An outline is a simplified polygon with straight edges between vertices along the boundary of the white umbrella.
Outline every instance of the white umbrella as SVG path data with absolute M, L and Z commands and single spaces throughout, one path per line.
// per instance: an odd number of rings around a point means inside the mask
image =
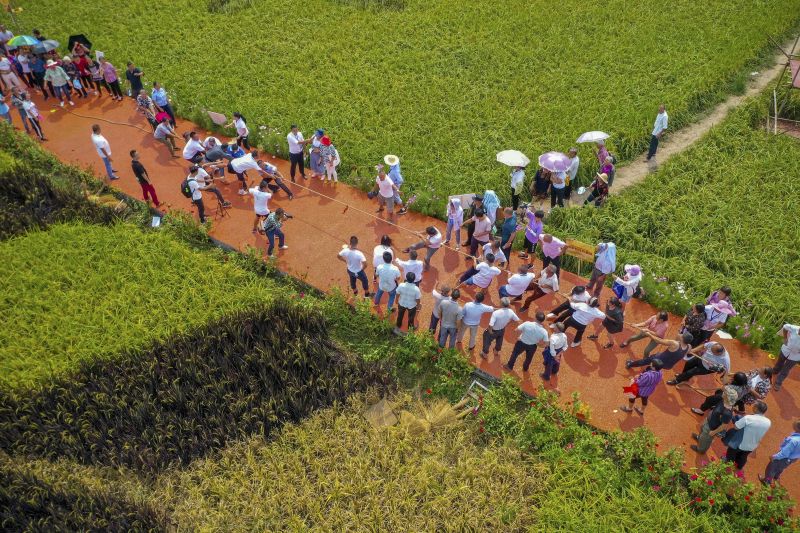
M 530 163 L 530 159 L 523 153 L 517 150 L 505 150 L 498 153 L 496 157 L 497 162 L 498 162 L 511 167 L 525 167 Z
M 570 167 L 571 162 L 567 155 L 560 152 L 551 151 L 541 155 L 538 160 L 540 166 L 548 170 L 555 172 L 560 172 L 565 171 Z
M 605 132 L 599 131 L 590 131 L 582 134 L 576 141 L 576 143 L 582 143 L 595 142 L 607 139 L 611 136 Z

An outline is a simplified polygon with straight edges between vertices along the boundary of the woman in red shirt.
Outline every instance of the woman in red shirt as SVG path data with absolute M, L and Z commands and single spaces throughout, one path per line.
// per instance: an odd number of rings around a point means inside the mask
M 81 82 L 84 88 L 93 89 L 93 92 L 96 96 L 98 93 L 93 80 L 90 70 L 89 71 L 90 63 L 85 54 L 81 55 L 73 55 L 73 63 L 77 69 L 80 77 Z M 76 43 L 76 46 L 81 43 Z

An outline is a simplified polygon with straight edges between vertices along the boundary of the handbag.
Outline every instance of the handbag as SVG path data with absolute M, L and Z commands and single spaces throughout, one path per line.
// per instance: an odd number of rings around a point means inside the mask
M 72 82 L 73 87 L 77 90 L 81 90 L 82 89 L 82 85 L 80 79 L 76 77 L 76 78 L 73 79 Z
M 629 399 L 633 399 L 637 397 L 639 393 L 639 389 L 638 382 L 634 381 L 628 386 L 623 387 L 623 393 L 625 393 Z
M 744 431 L 745 430 L 738 428 L 726 431 L 725 435 L 722 439 L 723 443 L 730 448 L 737 449 L 741 445 L 743 437 Z
M 625 286 L 618 282 L 619 281 L 614 281 L 613 285 L 612 286 L 612 290 L 614 293 L 616 297 L 621 299 L 625 293 Z

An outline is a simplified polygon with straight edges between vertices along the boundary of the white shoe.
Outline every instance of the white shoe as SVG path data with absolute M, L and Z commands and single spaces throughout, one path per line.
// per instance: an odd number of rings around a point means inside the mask
M 63 101 L 60 102 L 60 107 L 64 107 L 65 105 Z
M 73 101 L 69 101 L 70 106 L 74 106 L 75 105 Z
M 245 190 L 240 190 L 239 189 L 238 194 L 244 196 L 242 195 L 246 195 L 249 193 Z
M 552 318 L 556 316 L 554 313 L 547 313 L 546 316 L 546 318 Z
M 577 347 L 581 345 L 581 342 L 572 342 L 570 346 L 573 347 Z
M 280 246 L 280 249 L 284 250 L 289 248 L 288 245 L 287 245 Z

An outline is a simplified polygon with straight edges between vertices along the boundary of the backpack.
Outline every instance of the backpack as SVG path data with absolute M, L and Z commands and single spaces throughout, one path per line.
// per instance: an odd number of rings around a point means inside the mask
M 193 193 L 190 186 L 189 181 L 197 181 L 193 178 L 187 178 L 182 181 L 180 186 L 180 190 L 184 197 L 188 198 L 192 198 Z

